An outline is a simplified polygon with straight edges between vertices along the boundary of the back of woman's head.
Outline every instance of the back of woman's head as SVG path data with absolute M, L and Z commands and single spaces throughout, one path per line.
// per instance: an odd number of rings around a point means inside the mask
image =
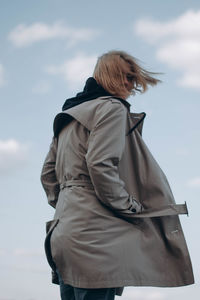
M 162 74 L 160 73 L 150 72 L 142 68 L 138 63 L 136 58 L 123 51 L 112 50 L 106 53 L 99 57 L 96 64 L 93 75 L 99 85 L 100 85 L 107 91 L 113 95 L 120 98 L 124 99 L 128 98 L 131 94 L 135 94 L 136 91 L 143 93 L 148 89 L 148 85 L 155 86 L 158 82 L 162 81 L 151 76 L 154 74 Z M 129 87 L 127 90 L 127 81 Z

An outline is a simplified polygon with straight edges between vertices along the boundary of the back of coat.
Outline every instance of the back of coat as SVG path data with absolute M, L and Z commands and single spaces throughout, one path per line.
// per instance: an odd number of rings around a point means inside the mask
M 44 164 L 41 179 L 51 205 L 55 207 L 54 219 L 48 223 L 47 238 L 50 247 L 46 247 L 47 257 L 52 268 L 57 267 L 65 283 L 76 287 L 87 288 L 96 288 L 123 287 L 116 294 L 121 295 L 124 286 L 180 286 L 194 283 L 190 258 L 178 216 L 178 210 L 166 177 L 153 157 L 144 142 L 141 135 L 141 125 L 130 134 L 128 134 L 135 121 L 142 116 L 135 114 L 130 114 L 125 106 L 119 101 L 111 97 L 104 97 L 80 105 L 63 112 L 62 116 L 70 117 L 71 121 L 60 129 L 58 137 L 54 138 Z

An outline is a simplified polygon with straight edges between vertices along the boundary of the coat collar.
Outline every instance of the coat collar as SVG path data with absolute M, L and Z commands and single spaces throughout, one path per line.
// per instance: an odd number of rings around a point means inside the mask
M 53 125 L 54 136 L 57 137 L 62 128 L 68 124 L 72 119 L 76 119 L 79 122 L 90 131 L 92 130 L 93 118 L 96 109 L 97 101 L 99 101 L 106 100 L 114 97 L 107 96 L 103 96 L 105 97 L 100 97 L 96 99 L 96 101 L 90 101 L 90 110 L 88 110 L 88 103 L 86 102 L 80 104 L 79 107 L 77 106 L 72 107 L 56 115 Z M 142 132 L 143 122 L 146 115 L 147 114 L 143 112 L 141 113 L 130 113 L 129 111 L 130 105 L 127 101 L 128 116 L 129 122 L 129 128 L 127 134 L 127 135 L 131 134 L 133 130 L 137 127 L 140 134 L 142 134 Z

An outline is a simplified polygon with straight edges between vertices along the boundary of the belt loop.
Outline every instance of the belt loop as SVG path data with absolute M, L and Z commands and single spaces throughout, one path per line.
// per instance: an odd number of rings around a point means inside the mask
M 94 189 L 92 182 L 88 180 L 81 180 L 73 179 L 71 180 L 67 180 L 61 183 L 60 186 L 60 190 L 61 190 L 67 187 L 72 186 L 78 186 L 87 187 L 91 189 Z

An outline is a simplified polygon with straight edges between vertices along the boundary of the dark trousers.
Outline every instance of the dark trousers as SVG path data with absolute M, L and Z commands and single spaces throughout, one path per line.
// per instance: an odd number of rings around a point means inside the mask
M 77 288 L 72 286 L 64 283 L 60 275 L 57 270 L 59 280 L 60 290 L 61 300 L 114 300 L 115 298 L 115 288 L 103 288 L 95 289 Z

